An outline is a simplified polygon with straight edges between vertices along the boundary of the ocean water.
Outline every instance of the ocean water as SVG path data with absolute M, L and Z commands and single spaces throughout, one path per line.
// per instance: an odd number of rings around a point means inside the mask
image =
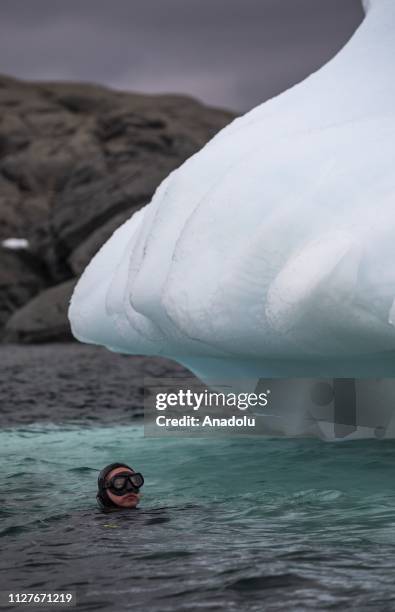
M 186 438 L 146 439 L 141 426 L 98 427 L 48 424 L 3 428 L 0 432 L 0 548 L 1 552 L 0 581 L 2 590 L 75 591 L 78 610 L 149 610 L 161 612 L 180 610 L 391 610 L 395 609 L 395 441 L 374 441 L 330 443 L 313 440 L 247 438 L 191 439 Z M 95 505 L 97 471 L 107 463 L 122 459 L 145 474 L 142 505 L 136 510 L 102 514 Z

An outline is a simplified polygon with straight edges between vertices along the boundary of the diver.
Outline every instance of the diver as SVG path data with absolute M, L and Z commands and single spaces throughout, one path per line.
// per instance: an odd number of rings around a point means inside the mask
M 141 473 L 136 472 L 124 463 L 112 463 L 103 468 L 98 477 L 98 491 L 96 497 L 97 502 L 101 510 L 106 512 L 118 509 L 135 509 L 140 501 L 141 497 L 139 490 L 144 485 L 144 479 Z

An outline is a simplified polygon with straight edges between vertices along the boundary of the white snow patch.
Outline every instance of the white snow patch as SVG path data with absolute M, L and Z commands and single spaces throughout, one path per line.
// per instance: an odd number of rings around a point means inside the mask
M 24 250 L 29 248 L 29 242 L 27 239 L 23 238 L 17 238 L 11 237 L 2 241 L 2 247 L 13 250 Z

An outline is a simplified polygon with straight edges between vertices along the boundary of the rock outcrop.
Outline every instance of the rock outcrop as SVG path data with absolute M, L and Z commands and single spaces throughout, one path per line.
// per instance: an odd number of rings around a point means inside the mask
M 17 265 L 9 266 L 8 261 L 15 260 L 15 254 L 0 253 L 0 268 L 7 269 L 1 278 L 0 327 L 13 311 L 46 286 L 63 283 L 79 275 L 91 258 L 117 227 L 149 201 L 161 180 L 198 150 L 235 116 L 231 112 L 210 108 L 189 97 L 176 95 L 148 95 L 125 93 L 94 85 L 66 83 L 28 83 L 0 76 L 0 241 L 12 237 L 28 238 L 30 247 L 23 257 L 39 263 L 35 270 L 35 282 L 25 282 L 24 275 L 32 273 Z M 40 335 L 16 331 L 16 326 L 21 319 L 15 315 L 7 329 L 6 338 L 27 341 L 38 340 Z M 26 289 L 13 298 L 16 285 Z M 23 326 L 31 311 L 27 308 L 23 312 Z M 53 292 L 46 292 L 41 299 L 53 299 Z M 57 308 L 61 308 L 60 297 L 56 292 Z M 56 340 L 53 324 L 49 336 Z
M 0 338 L 2 328 L 13 312 L 25 304 L 35 295 L 45 288 L 46 283 L 43 271 L 33 257 L 29 256 L 23 251 L 12 250 L 0 248 Z
M 10 342 L 16 342 L 39 343 L 53 341 L 66 341 L 72 339 L 67 314 L 67 306 L 70 300 L 76 281 L 70 280 L 43 291 L 24 306 L 15 312 L 7 322 L 4 331 L 4 340 Z

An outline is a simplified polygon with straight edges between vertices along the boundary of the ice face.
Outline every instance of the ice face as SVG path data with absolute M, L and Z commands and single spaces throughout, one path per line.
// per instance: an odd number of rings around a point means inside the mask
M 120 352 L 167 355 L 181 361 L 208 382 L 214 377 L 263 376 L 393 376 L 395 361 L 395 171 L 395 83 L 393 61 L 395 54 L 395 1 L 374 0 L 364 3 L 368 16 L 345 48 L 323 68 L 298 85 L 234 121 L 162 183 L 149 204 L 118 229 L 87 267 L 75 289 L 69 312 L 73 333 L 81 341 L 101 344 Z

